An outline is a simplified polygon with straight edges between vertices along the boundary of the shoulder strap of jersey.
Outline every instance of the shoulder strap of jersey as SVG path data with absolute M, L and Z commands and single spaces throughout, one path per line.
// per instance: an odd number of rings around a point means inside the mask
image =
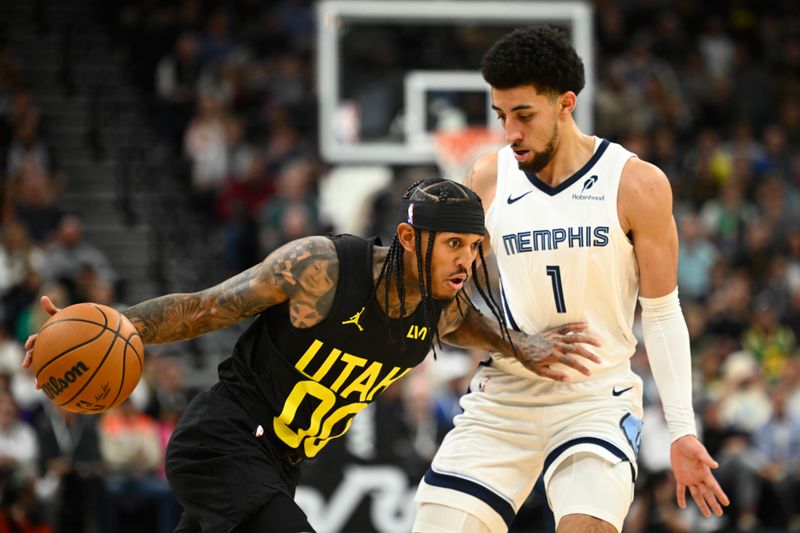
M 511 176 L 508 170 L 511 161 L 514 161 L 510 145 L 506 145 L 497 151 L 496 185 L 495 190 L 495 196 L 489 210 L 493 210 L 495 204 L 502 204 L 507 196 L 509 187 L 509 183 Z
M 353 302 L 366 302 L 373 290 L 374 282 L 372 272 L 373 264 L 373 248 L 378 240 L 377 236 L 367 239 L 348 234 L 329 235 L 334 244 L 339 262 L 339 279 L 337 285 L 337 295 L 331 313 L 337 313 L 340 307 L 345 302 L 349 303 L 348 310 L 352 307 Z

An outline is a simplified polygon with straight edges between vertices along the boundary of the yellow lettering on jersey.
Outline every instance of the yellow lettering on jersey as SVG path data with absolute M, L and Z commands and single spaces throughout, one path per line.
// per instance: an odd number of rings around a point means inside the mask
M 381 392 L 387 388 L 394 382 L 398 380 L 413 369 L 409 368 L 404 369 L 400 367 L 394 367 L 389 373 L 389 374 L 380 381 L 376 387 L 371 390 L 367 396 L 366 400 L 371 401 L 380 392 Z
M 369 405 L 365 403 L 353 403 L 342 407 L 333 412 L 327 417 L 322 425 L 320 433 L 316 438 L 310 437 L 305 440 L 303 444 L 305 453 L 309 457 L 313 457 L 327 444 L 329 440 L 340 437 L 347 432 L 351 425 L 353 417 L 359 412 Z M 346 417 L 348 418 L 341 432 L 335 435 L 331 435 L 332 427 Z
M 364 402 L 369 391 L 369 390 L 374 384 L 382 369 L 382 364 L 378 362 L 372 362 L 372 364 L 345 388 L 340 397 L 347 398 L 352 392 L 359 392 L 360 394 L 359 401 Z
M 334 347 L 324 362 L 311 378 L 313 380 L 318 382 L 322 380 L 339 357 L 341 350 Z
M 426 327 L 419 327 L 416 325 L 412 324 L 409 329 L 407 333 L 407 338 L 418 340 L 422 339 L 423 340 L 425 339 L 428 331 Z
M 366 359 L 358 357 L 348 353 L 345 353 L 340 359 L 346 363 L 345 367 L 329 389 L 334 392 L 338 392 L 338 390 L 349 377 L 355 367 L 363 367 L 368 362 Z
M 308 364 L 315 356 L 323 345 L 321 341 L 315 339 L 309 347 L 304 354 L 298 361 L 295 366 L 296 369 L 307 377 L 311 378 L 312 377 L 305 373 L 305 369 Z
M 300 358 L 294 367 L 305 376 L 315 381 L 319 382 L 325 376 L 336 361 L 341 353 L 341 349 L 333 348 L 323 363 L 312 376 L 305 371 L 308 365 L 319 352 L 324 343 L 318 340 L 314 340 L 301 358 Z
M 322 420 L 335 405 L 335 395 L 321 384 L 311 381 L 302 381 L 297 384 L 287 398 L 285 402 L 281 413 L 273 419 L 273 428 L 277 436 L 290 447 L 297 448 L 306 437 L 319 435 Z M 310 416 L 310 424 L 308 428 L 294 431 L 289 426 L 294 419 L 298 408 L 307 394 L 319 400 L 318 404 Z

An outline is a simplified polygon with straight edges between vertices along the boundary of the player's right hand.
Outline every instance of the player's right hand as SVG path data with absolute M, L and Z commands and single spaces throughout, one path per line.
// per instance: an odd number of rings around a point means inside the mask
M 34 343 L 38 333 L 36 333 L 29 336 L 25 343 L 25 356 L 22 363 L 22 367 L 27 369 L 32 365 L 32 355 Z M 52 316 L 61 310 L 55 306 L 48 296 L 42 296 L 40 301 L 41 301 L 42 308 Z M 37 388 L 39 388 L 37 383 Z
M 527 369 L 542 377 L 550 378 L 556 381 L 568 381 L 568 376 L 563 372 L 554 369 L 549 366 L 558 363 L 569 367 L 587 376 L 591 374 L 590 370 L 582 364 L 581 358 L 600 364 L 602 360 L 583 346 L 587 344 L 597 347 L 601 346 L 600 341 L 582 333 L 588 328 L 588 324 L 584 322 L 574 322 L 551 328 L 534 335 L 518 334 L 513 340 L 517 350 L 515 356 Z

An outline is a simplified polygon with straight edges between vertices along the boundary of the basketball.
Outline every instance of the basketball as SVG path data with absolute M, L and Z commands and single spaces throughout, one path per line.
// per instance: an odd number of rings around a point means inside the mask
M 50 317 L 40 329 L 33 348 L 33 372 L 42 390 L 52 402 L 69 411 L 86 414 L 98 413 L 112 409 L 122 403 L 132 392 L 140 379 L 143 367 L 143 344 L 133 324 L 116 309 L 95 303 L 79 303 L 67 307 Z

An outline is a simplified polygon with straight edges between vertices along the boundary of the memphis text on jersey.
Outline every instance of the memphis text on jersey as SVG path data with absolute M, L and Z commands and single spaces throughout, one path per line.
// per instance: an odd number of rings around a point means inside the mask
M 287 397 L 281 413 L 273 419 L 273 427 L 276 435 L 288 446 L 296 449 L 302 444 L 306 457 L 314 457 L 330 440 L 341 436 L 349 429 L 353 416 L 362 410 L 393 383 L 408 373 L 412 368 L 385 365 L 379 362 L 345 352 L 315 339 L 295 365 L 295 369 L 307 379 L 298 382 Z M 295 418 L 300 407 L 305 403 L 313 407 L 307 427 L 299 428 Z M 421 334 L 422 327 L 409 332 L 410 338 L 424 339 L 428 331 Z
M 531 252 L 557 250 L 561 248 L 604 247 L 609 244 L 609 226 L 579 226 L 574 227 L 532 230 L 503 235 L 502 240 L 506 255 Z

